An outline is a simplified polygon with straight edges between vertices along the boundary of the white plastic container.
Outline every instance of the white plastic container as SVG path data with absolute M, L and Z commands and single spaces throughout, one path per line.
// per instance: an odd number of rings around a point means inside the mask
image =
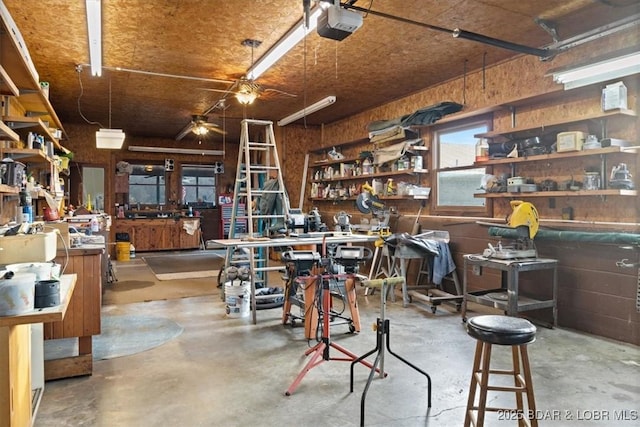
M 43 262 L 41 263 L 23 263 L 11 264 L 6 267 L 7 270 L 16 273 L 14 274 L 23 273 L 32 273 L 36 275 L 35 281 L 43 280 L 47 280 L 52 278 L 52 273 L 54 264 L 50 262 Z
M 233 280 L 225 282 L 225 299 L 227 316 L 231 318 L 243 318 L 249 316 L 250 312 L 250 302 L 251 304 L 250 295 L 250 282 L 248 281 Z
M 8 279 L 0 279 L 0 316 L 11 316 L 23 314 L 32 311 L 34 308 L 35 289 L 36 275 L 32 273 L 19 273 Z

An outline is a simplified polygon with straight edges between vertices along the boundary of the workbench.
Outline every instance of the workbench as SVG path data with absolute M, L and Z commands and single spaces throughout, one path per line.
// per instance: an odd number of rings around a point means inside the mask
M 37 407 L 42 395 L 42 390 L 32 390 L 31 377 L 31 324 L 63 321 L 76 284 L 76 274 L 62 276 L 60 280 L 60 305 L 53 307 L 33 310 L 19 315 L 9 316 L 0 316 L 0 426 L 7 427 L 20 427 L 31 426 L 34 418 Z
M 554 259 L 539 258 L 506 260 L 486 257 L 480 254 L 470 254 L 464 255 L 463 278 L 463 300 L 461 310 L 462 320 L 466 321 L 467 302 L 471 301 L 482 305 L 496 308 L 502 310 L 509 316 L 516 316 L 521 312 L 546 308 L 552 308 L 553 326 L 557 326 L 557 267 L 558 261 Z M 551 299 L 543 300 L 534 299 L 520 294 L 519 281 L 522 272 L 550 270 L 552 274 L 551 284 L 539 283 L 540 288 L 545 285 L 550 287 Z M 470 266 L 477 273 L 482 273 L 482 268 L 495 269 L 501 271 L 501 287 L 496 289 L 469 291 L 468 286 L 468 272 Z
M 329 233 L 316 233 L 303 237 L 294 237 L 290 236 L 281 238 L 245 238 L 223 239 L 214 239 L 206 242 L 206 247 L 209 248 L 219 247 L 227 249 L 245 249 L 280 247 L 312 245 L 318 245 L 345 244 L 374 242 L 380 237 L 376 235 L 341 233 Z M 251 274 L 251 303 L 252 323 L 257 324 L 256 290 L 255 275 Z

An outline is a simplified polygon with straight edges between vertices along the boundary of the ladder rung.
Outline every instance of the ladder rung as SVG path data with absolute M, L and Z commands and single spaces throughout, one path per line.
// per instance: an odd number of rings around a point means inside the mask
M 286 267 L 284 266 L 272 266 L 270 267 L 261 267 L 256 269 L 255 271 L 286 271 Z
M 251 125 L 271 125 L 274 123 L 273 122 L 268 120 L 250 119 L 243 119 L 244 122 Z

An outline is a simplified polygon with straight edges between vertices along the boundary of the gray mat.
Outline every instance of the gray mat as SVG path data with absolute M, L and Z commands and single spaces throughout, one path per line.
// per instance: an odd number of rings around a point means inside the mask
M 183 331 L 182 326 L 167 318 L 147 316 L 125 315 L 102 315 L 101 334 L 93 337 L 93 360 L 103 360 L 126 356 L 146 351 L 164 344 L 179 336 Z M 77 339 L 71 339 L 51 340 L 45 341 L 45 359 L 48 360 L 69 357 L 77 354 Z
M 204 277 L 216 275 L 218 270 L 224 265 L 224 252 L 218 251 L 203 251 L 203 252 L 183 254 L 175 254 L 144 256 L 142 259 L 160 280 L 165 279 L 187 277 Z M 193 274 L 194 273 L 203 272 L 208 273 L 203 275 Z

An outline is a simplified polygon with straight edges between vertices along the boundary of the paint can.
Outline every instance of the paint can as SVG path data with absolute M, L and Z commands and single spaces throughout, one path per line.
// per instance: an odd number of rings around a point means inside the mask
M 129 261 L 130 259 L 130 242 L 117 242 L 116 245 L 116 257 L 117 261 Z
M 250 281 L 233 280 L 225 282 L 225 299 L 227 316 L 231 318 L 240 318 L 247 317 L 250 312 Z

